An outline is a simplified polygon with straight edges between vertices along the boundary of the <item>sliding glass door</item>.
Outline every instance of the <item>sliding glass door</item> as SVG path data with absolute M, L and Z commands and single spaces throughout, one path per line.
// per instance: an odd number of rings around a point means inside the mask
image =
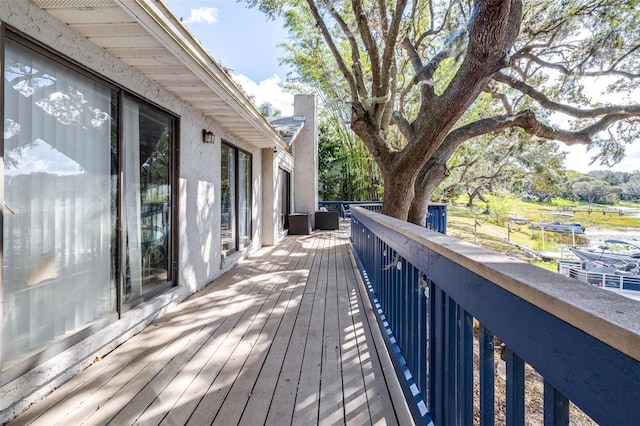
M 252 206 L 251 207 L 252 199 L 251 192 L 252 188 L 251 181 L 252 177 L 251 170 L 252 166 L 251 155 L 238 149 L 238 235 L 240 248 L 248 246 L 251 242 Z
M 279 167 L 278 172 L 278 177 L 277 184 L 279 200 L 280 200 L 278 207 L 278 227 L 281 232 L 283 232 L 289 228 L 288 216 L 291 211 L 290 186 L 290 173 Z
M 221 148 L 221 247 L 223 256 L 237 250 L 236 215 L 236 150 L 229 145 L 223 144 Z
M 252 225 L 252 198 L 251 194 L 252 188 L 252 155 L 229 144 L 223 143 L 221 149 L 221 248 L 223 257 L 242 248 L 247 246 L 251 243 Z
M 5 37 L 3 66 L 4 142 L 3 148 L 2 265 L 0 364 L 2 373 L 9 369 L 18 370 L 32 364 L 30 358 L 52 348 L 57 353 L 118 317 L 119 313 L 174 284 L 172 265 L 173 247 L 172 228 L 174 199 L 175 141 L 176 118 L 148 102 L 133 97 L 15 35 Z
M 117 171 L 113 167 L 115 132 L 114 120 L 115 93 L 112 89 L 44 57 L 10 40 L 6 40 L 4 71 L 4 179 L 2 275 L 2 347 L 1 360 L 3 370 L 33 354 L 47 344 L 115 313 L 116 307 L 116 290 L 114 277 L 115 233 L 115 198 Z
M 125 97 L 124 101 L 123 134 L 124 169 L 124 222 L 122 239 L 125 243 L 124 260 L 125 278 L 124 303 L 129 303 L 155 290 L 164 288 L 170 280 L 168 257 L 171 239 L 171 205 L 172 205 L 170 148 L 173 135 L 173 117 L 147 104 Z

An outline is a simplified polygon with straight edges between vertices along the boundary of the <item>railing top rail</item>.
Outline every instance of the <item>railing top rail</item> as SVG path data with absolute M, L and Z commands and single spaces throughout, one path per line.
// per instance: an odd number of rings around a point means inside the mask
M 581 330 L 634 359 L 640 362 L 640 306 L 638 302 L 611 292 L 580 282 L 472 244 L 416 225 L 353 206 L 352 214 L 357 220 L 377 224 L 372 231 L 377 234 L 387 228 L 447 258 L 468 270 L 490 281 L 515 295 Z M 404 252 L 402 241 L 387 241 L 399 254 L 409 260 L 418 254 L 408 251 Z

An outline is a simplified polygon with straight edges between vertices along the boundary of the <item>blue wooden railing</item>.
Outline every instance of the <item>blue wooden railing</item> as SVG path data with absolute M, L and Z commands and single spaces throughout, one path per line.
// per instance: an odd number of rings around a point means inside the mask
M 371 211 L 380 212 L 382 205 L 382 201 L 320 201 L 318 206 L 333 210 L 339 211 L 341 218 L 350 217 L 350 206 L 359 206 Z M 426 226 L 428 228 L 446 234 L 447 222 L 447 204 L 430 204 L 428 206 Z
M 506 385 L 506 425 L 521 425 L 525 423 L 525 362 L 542 376 L 544 383 L 543 403 L 545 424 L 568 425 L 570 400 L 599 424 L 624 425 L 640 425 L 640 311 L 638 302 L 432 231 L 353 206 L 351 222 L 353 248 L 374 305 L 378 309 L 380 324 L 388 332 L 387 342 L 400 376 L 406 379 L 405 390 L 417 420 L 440 425 L 470 425 L 474 423 L 474 403 L 478 409 L 480 425 L 494 425 L 496 418 L 494 407 L 496 371 L 495 346 L 498 338 L 503 345 Z M 474 399 L 474 370 L 477 370 L 479 397 Z M 474 338 L 479 346 L 478 361 L 474 364 Z
M 345 218 L 350 216 L 350 206 L 360 206 L 372 211 L 380 212 L 382 204 L 382 201 L 319 201 L 318 204 L 320 207 L 324 207 L 330 210 L 337 210 L 339 213 L 341 218 Z

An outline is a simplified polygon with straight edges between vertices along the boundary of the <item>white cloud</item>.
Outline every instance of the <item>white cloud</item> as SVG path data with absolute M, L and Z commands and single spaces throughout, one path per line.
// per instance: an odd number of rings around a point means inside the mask
M 209 7 L 207 8 L 203 7 L 197 9 L 192 9 L 189 18 L 188 18 L 182 22 L 186 24 L 201 23 L 205 22 L 209 24 L 217 23 L 219 10 L 217 8 Z
M 293 115 L 293 95 L 284 91 L 281 85 L 281 80 L 279 76 L 275 75 L 270 78 L 257 83 L 251 80 L 243 74 L 233 74 L 234 81 L 249 95 L 254 97 L 253 101 L 255 106 L 259 106 L 264 103 L 270 103 L 276 109 L 281 111 L 282 116 L 289 116 Z

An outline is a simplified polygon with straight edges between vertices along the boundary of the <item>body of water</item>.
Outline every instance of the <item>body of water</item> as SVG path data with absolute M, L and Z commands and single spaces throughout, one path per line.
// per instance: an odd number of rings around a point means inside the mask
M 640 244 L 640 228 L 604 229 L 589 227 L 586 230 L 584 235 L 589 239 L 589 247 L 596 248 L 604 244 L 604 241 L 608 239 L 616 239 L 634 242 Z M 624 215 L 628 215 L 632 217 L 640 217 L 640 209 L 621 207 L 616 207 L 616 209 L 623 211 Z

